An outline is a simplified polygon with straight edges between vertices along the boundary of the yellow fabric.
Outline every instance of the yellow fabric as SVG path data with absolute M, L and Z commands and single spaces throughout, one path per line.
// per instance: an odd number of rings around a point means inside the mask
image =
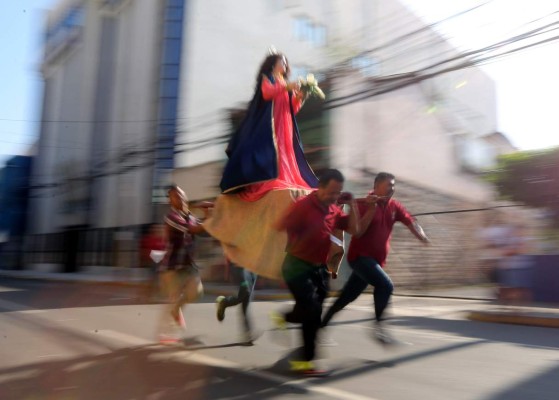
M 208 233 L 221 242 L 225 255 L 234 263 L 262 276 L 273 279 L 282 279 L 281 268 L 285 255 L 287 236 L 285 232 L 278 232 L 273 226 L 295 200 L 301 196 L 308 194 L 310 190 L 289 189 L 271 191 L 255 202 L 242 201 L 238 195 L 221 195 L 216 199 L 212 216 L 204 222 L 204 227 Z

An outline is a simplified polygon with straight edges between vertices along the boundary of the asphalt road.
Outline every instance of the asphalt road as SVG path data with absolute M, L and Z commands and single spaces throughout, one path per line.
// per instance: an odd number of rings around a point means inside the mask
M 240 328 L 239 309 L 228 309 L 224 323 L 216 322 L 213 298 L 209 297 L 185 308 L 187 324 L 184 343 L 165 347 L 155 341 L 157 326 L 163 307 L 159 304 L 143 304 L 136 289 L 110 286 L 1 279 L 0 284 L 0 399 L 84 399 L 88 400 L 139 399 L 376 399 L 389 400 L 418 399 L 485 399 L 489 400 L 540 399 L 558 400 L 559 396 L 559 333 L 558 329 L 493 324 L 469 321 L 465 317 L 466 311 L 487 309 L 488 303 L 481 301 L 401 297 L 394 298 L 390 310 L 390 324 L 393 334 L 405 344 L 392 348 L 383 347 L 371 339 L 371 295 L 364 295 L 336 317 L 326 335 L 337 342 L 337 346 L 320 347 L 320 365 L 332 371 L 326 378 L 303 378 L 288 372 L 288 359 L 299 344 L 299 330 L 294 327 L 284 335 L 272 331 L 268 316 L 271 311 L 289 307 L 289 301 L 257 301 L 252 306 L 253 320 L 262 334 L 253 347 L 239 344 Z

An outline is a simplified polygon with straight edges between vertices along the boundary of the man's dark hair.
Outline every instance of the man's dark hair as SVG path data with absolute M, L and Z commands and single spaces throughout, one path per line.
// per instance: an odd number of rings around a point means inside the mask
M 374 182 L 375 186 L 377 183 L 381 183 L 388 180 L 392 180 L 396 178 L 395 177 L 393 174 L 385 172 L 379 172 L 375 178 Z
M 171 184 L 173 185 L 168 186 L 167 190 L 167 194 L 170 195 L 170 193 L 174 191 L 178 191 L 179 187 L 179 186 L 175 184 Z
M 338 182 L 344 182 L 344 177 L 340 171 L 336 169 L 326 169 L 320 174 L 319 181 L 319 187 L 326 187 L 331 180 L 334 180 Z

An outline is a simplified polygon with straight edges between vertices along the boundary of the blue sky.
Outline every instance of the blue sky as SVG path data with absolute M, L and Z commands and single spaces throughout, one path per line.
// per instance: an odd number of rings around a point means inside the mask
M 2 31 L 0 38 L 0 75 L 2 79 L 2 89 L 0 93 L 0 166 L 12 154 L 24 154 L 38 136 L 39 126 L 35 121 L 40 118 L 41 79 L 39 69 L 44 11 L 55 4 L 58 0 L 3 0 L 0 6 L 0 24 Z M 483 67 L 496 82 L 498 102 L 498 129 L 509 137 L 519 149 L 533 149 L 559 145 L 559 119 L 557 115 L 557 96 L 559 85 L 559 41 L 552 44 L 522 52 Z M 465 49 L 478 47 L 500 37 L 506 36 L 525 23 L 559 9 L 556 0 L 531 0 L 529 9 L 524 2 L 513 2 L 509 0 L 491 0 L 476 12 L 466 17 L 450 21 L 438 28 L 457 46 Z M 414 11 L 428 22 L 433 22 L 486 1 L 480 0 L 404 0 Z M 554 18 L 559 19 L 559 13 Z
M 44 15 L 44 11 L 54 4 L 55 0 L 10 0 L 1 2 L 0 9 L 0 25 L 2 29 L 0 36 L 0 75 L 2 79 L 2 89 L 0 93 L 0 165 L 4 164 L 9 155 L 25 153 L 29 144 L 33 143 L 38 134 L 38 123 L 29 122 L 40 118 L 41 77 L 38 69 L 41 56 L 41 35 Z

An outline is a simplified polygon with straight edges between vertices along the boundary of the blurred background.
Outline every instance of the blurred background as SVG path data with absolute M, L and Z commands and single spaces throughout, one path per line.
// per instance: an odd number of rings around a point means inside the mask
M 558 29 L 559 12 L 554 1 L 533 1 L 529 10 L 510 1 L 286 0 L 23 0 L 2 4 L 0 18 L 4 27 L 0 72 L 5 78 L 0 103 L 0 269 L 77 273 L 142 270 L 141 241 L 154 223 L 160 223 L 167 208 L 166 188 L 173 182 L 184 188 L 191 201 L 212 200 L 217 196 L 227 140 L 242 118 L 253 91 L 258 68 L 271 45 L 288 56 L 292 80 L 313 72 L 327 96 L 326 101 L 309 99 L 297 119 L 308 159 L 316 172 L 329 167 L 339 168 L 346 176 L 348 189 L 363 197 L 371 188 L 375 175 L 382 170 L 397 175 L 397 198 L 416 216 L 434 243 L 423 249 L 401 226 L 396 229 L 388 267 L 397 287 L 410 288 L 488 283 L 495 281 L 494 266 L 510 259 L 513 266 L 533 271 L 532 298 L 541 301 L 558 300 L 559 268 L 559 124 L 554 107 L 559 85 Z M 203 237 L 197 249 L 204 280 L 220 282 L 230 279 L 218 242 Z M 261 279 L 260 286 L 279 284 Z

